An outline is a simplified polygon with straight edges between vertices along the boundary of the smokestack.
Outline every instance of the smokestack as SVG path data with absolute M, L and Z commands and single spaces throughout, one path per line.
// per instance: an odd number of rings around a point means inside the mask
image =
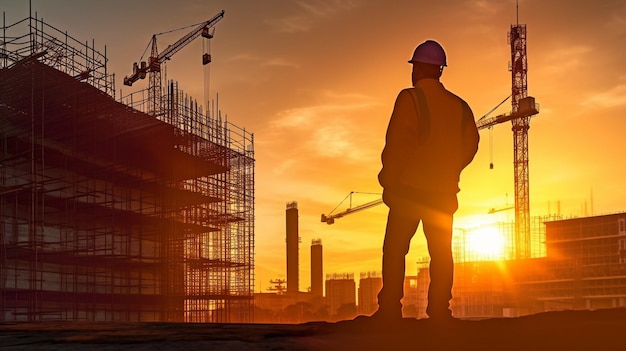
M 323 297 L 323 256 L 322 243 L 321 239 L 313 239 L 311 245 L 311 295 L 316 296 Z
M 286 204 L 286 245 L 287 267 L 287 294 L 297 294 L 299 290 L 299 241 L 298 218 L 298 213 L 297 202 L 292 202 Z

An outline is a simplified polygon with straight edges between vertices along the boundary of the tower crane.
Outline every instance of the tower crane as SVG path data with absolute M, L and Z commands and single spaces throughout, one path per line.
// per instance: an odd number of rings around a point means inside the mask
M 516 208 L 513 206 L 505 206 L 507 207 L 499 208 L 493 208 L 489 209 L 488 214 L 493 214 L 497 212 L 505 211 Z
M 528 132 L 530 125 L 530 118 L 539 113 L 539 108 L 533 97 L 527 95 L 527 83 L 526 24 L 512 25 L 508 37 L 511 50 L 511 59 L 510 68 L 512 80 L 511 100 L 512 108 L 511 112 L 493 117 L 488 117 L 489 113 L 479 119 L 476 123 L 478 130 L 492 127 L 497 124 L 511 121 L 513 134 L 514 166 L 514 196 L 516 259 L 530 258 L 530 212 L 529 189 L 528 146 Z
M 508 203 L 508 195 L 507 193 L 507 200 L 504 207 L 500 207 L 498 208 L 494 207 L 490 209 L 489 208 L 488 214 L 493 214 L 498 212 L 507 211 L 515 208 L 516 207 Z
M 383 202 L 382 198 L 353 207 L 352 206 L 352 195 L 358 192 L 351 191 L 344 199 L 340 204 L 327 215 L 323 214 L 321 216 L 321 221 L 330 225 L 334 223 L 336 219 L 343 217 L 347 215 L 367 209 L 382 204 Z M 337 207 L 341 205 L 348 197 L 350 200 L 349 208 L 343 211 L 337 213 L 333 213 Z
M 133 65 L 133 73 L 129 76 L 124 77 L 124 85 L 131 86 L 135 81 L 145 78 L 147 73 L 149 77 L 148 99 L 149 103 L 149 114 L 156 116 L 162 112 L 161 100 L 162 96 L 161 85 L 161 65 L 179 51 L 199 36 L 209 39 L 213 38 L 214 27 L 224 16 L 223 10 L 211 18 L 197 25 L 194 29 L 159 53 L 157 46 L 157 36 L 168 32 L 154 34 L 151 39 L 151 53 L 148 62 L 141 61 L 139 65 L 136 61 Z M 206 53 L 202 56 L 203 66 L 211 62 L 211 58 L 210 54 Z

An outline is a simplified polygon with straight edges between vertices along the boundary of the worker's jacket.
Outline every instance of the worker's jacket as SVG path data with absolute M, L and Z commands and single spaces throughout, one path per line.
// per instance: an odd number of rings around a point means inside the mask
M 437 79 L 420 79 L 415 87 L 402 90 L 397 97 L 386 135 L 386 144 L 382 153 L 382 169 L 377 177 L 384 189 L 383 196 L 385 203 L 391 207 L 397 202 L 401 207 L 407 201 L 446 208 L 452 212 L 457 209 L 456 195 L 459 190 L 458 184 L 461 171 L 470 163 L 477 151 L 479 138 L 472 111 L 466 102 L 446 89 Z

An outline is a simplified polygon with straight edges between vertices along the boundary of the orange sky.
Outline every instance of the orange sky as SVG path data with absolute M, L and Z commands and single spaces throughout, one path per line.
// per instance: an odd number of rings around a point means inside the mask
M 117 90 L 127 94 L 133 90 L 121 84 L 123 76 L 131 73 L 132 63 L 140 58 L 152 34 L 201 22 L 225 9 L 225 17 L 218 25 L 210 47 L 213 59 L 209 69 L 199 64 L 203 48 L 200 39 L 182 50 L 167 64 L 168 77 L 177 79 L 183 89 L 200 100 L 219 93 L 220 106 L 231 122 L 255 134 L 256 168 L 256 291 L 267 289 L 269 279 L 285 277 L 285 203 L 295 200 L 299 203 L 301 247 L 300 266 L 300 290 L 309 287 L 309 246 L 312 238 L 321 238 L 324 246 L 325 273 L 355 273 L 378 270 L 387 209 L 382 206 L 343 218 L 330 227 L 320 222 L 320 214 L 330 212 L 350 191 L 381 192 L 376 177 L 388 119 L 397 93 L 410 85 L 411 66 L 406 62 L 416 45 L 426 39 L 437 39 L 448 52 L 448 65 L 441 80 L 447 88 L 466 99 L 478 119 L 510 93 L 508 30 L 515 21 L 515 0 L 370 1 L 344 0 L 297 1 L 117 0 L 102 1 L 32 0 L 33 10 L 48 23 L 85 42 L 95 38 L 96 47 L 107 47 L 109 70 L 116 73 Z M 531 122 L 529 141 L 531 216 L 555 213 L 559 201 L 561 214 L 578 216 L 587 215 L 626 211 L 626 162 L 622 156 L 626 146 L 626 48 L 626 4 L 622 1 L 520 0 L 519 20 L 528 26 L 529 95 L 535 96 L 542 110 Z M 488 209 L 513 204 L 512 132 L 508 123 L 493 128 L 494 170 L 489 169 L 489 131 L 481 130 L 481 143 L 475 161 L 463 172 L 455 227 L 470 227 L 513 218 L 511 211 L 487 215 Z M 0 11 L 5 11 L 8 24 L 28 16 L 28 1 L 0 0 Z M 425 253 L 420 229 L 407 262 L 407 274 L 416 274 L 414 262 Z M 160 39 L 162 49 L 186 32 Z M 508 112 L 511 103 L 507 103 L 495 113 Z M 354 198 L 358 204 L 372 199 L 366 196 Z M 148 82 L 139 82 L 136 89 L 143 89 Z M 206 93 L 204 80 L 211 80 Z

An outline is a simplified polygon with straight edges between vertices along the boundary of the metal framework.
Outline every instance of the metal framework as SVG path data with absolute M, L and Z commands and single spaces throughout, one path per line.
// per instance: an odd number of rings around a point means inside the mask
M 468 262 L 495 261 L 506 261 L 517 260 L 517 246 L 515 242 L 516 238 L 514 221 L 505 221 L 466 228 L 455 228 L 452 245 L 454 261 L 461 263 Z M 549 215 L 545 216 L 535 216 L 530 218 L 530 224 L 529 258 L 541 258 L 546 256 L 546 235 L 545 222 L 559 219 L 562 217 L 555 215 Z M 495 253 L 483 253 L 472 250 L 471 243 L 472 237 L 476 237 L 491 231 L 495 231 L 502 240 L 502 251 Z
M 254 271 L 254 135 L 223 120 L 216 107 L 206 113 L 172 81 L 162 97 L 168 119 L 164 121 L 140 111 L 141 99 L 128 105 L 114 100 L 114 78 L 106 70 L 106 55 L 33 17 L 1 27 L 0 51 L 0 320 L 176 321 L 199 322 L 252 322 Z
M 570 309 L 593 309 L 626 307 L 626 212 L 606 215 L 580 218 L 572 218 L 546 222 L 546 234 L 547 258 L 539 261 L 530 267 L 523 265 L 517 269 L 519 278 L 520 303 L 526 306 L 530 312 Z
M 489 113 L 479 119 L 476 123 L 478 129 L 490 128 L 497 124 L 510 121 L 512 125 L 514 149 L 514 159 L 515 231 L 516 259 L 523 259 L 531 257 L 530 240 L 530 210 L 529 189 L 528 134 L 531 117 L 539 112 L 539 108 L 533 97 L 528 96 L 527 89 L 527 73 L 526 36 L 526 25 L 522 24 L 512 25 L 508 36 L 511 49 L 511 67 L 512 87 L 511 96 L 512 112 L 488 118 Z
M 528 131 L 531 116 L 521 116 L 511 120 L 514 143 L 514 179 L 516 242 L 518 259 L 530 258 L 530 213 L 529 190 L 528 149 Z M 512 84 L 511 101 L 513 114 L 518 113 L 520 100 L 527 97 L 527 68 L 526 41 L 526 25 L 512 25 L 509 35 L 509 41 L 511 48 L 511 66 Z
M 615 308 L 626 308 L 626 212 L 606 215 L 580 218 L 563 218 L 559 215 L 531 218 L 532 254 L 530 258 L 521 260 L 515 258 L 513 250 L 507 250 L 506 257 L 502 260 L 476 255 L 465 251 L 464 233 L 457 234 L 453 243 L 455 262 L 455 281 L 453 292 L 452 309 L 456 317 L 472 318 L 511 317 L 556 310 Z M 418 262 L 418 286 L 428 286 L 428 260 Z M 508 238 L 513 238 L 514 223 L 498 223 L 499 231 Z M 424 307 L 427 300 L 427 289 L 419 291 L 421 304 L 419 317 L 425 317 Z M 480 231 L 480 227 L 468 229 Z
M 133 68 L 133 74 L 124 78 L 124 84 L 130 86 L 137 80 L 145 77 L 147 72 L 149 79 L 149 85 L 148 92 L 150 104 L 150 108 L 147 114 L 163 117 L 159 115 L 165 111 L 162 98 L 162 79 L 161 66 L 174 55 L 199 36 L 209 39 L 214 38 L 211 30 L 224 17 L 224 11 L 221 11 L 210 19 L 197 25 L 197 27 L 159 53 L 157 46 L 157 36 L 164 33 L 154 34 L 151 39 L 151 52 L 148 63 L 142 61 L 140 64 L 134 63 Z M 203 54 L 203 64 L 210 63 L 210 54 Z

